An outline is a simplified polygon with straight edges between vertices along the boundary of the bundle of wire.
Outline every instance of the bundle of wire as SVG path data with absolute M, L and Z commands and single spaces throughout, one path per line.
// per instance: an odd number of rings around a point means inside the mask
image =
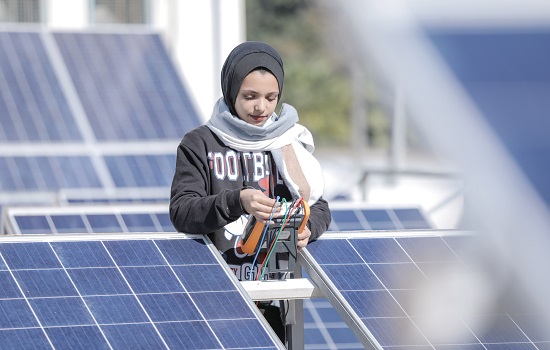
M 304 198 L 300 198 L 295 200 L 289 205 L 287 207 L 283 218 L 283 222 L 280 226 L 275 236 L 270 238 L 271 244 L 267 250 L 265 258 L 258 270 L 258 272 L 256 275 L 256 280 L 262 280 L 270 258 L 279 239 L 281 233 L 298 209 L 302 202 Z M 255 266 L 258 256 L 265 240 L 268 232 L 270 223 L 271 223 L 276 209 L 279 202 L 279 197 L 277 197 L 270 216 L 269 220 L 265 226 L 261 236 L 261 240 L 255 255 L 252 266 Z M 285 206 L 287 203 L 286 199 L 283 198 L 281 202 L 281 206 Z M 250 275 L 251 279 L 252 279 L 252 274 Z

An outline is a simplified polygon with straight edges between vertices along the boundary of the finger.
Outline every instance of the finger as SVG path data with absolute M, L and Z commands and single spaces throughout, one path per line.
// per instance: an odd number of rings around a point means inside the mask
M 310 237 L 311 235 L 311 233 L 309 231 L 305 230 L 303 232 L 298 234 L 298 240 L 302 240 Z
M 308 242 L 304 240 L 300 241 L 298 241 L 297 244 L 297 251 L 299 251 L 303 248 L 306 247 Z
M 251 206 L 254 213 L 270 216 L 273 211 L 273 207 L 272 206 L 268 206 L 260 203 L 253 203 Z

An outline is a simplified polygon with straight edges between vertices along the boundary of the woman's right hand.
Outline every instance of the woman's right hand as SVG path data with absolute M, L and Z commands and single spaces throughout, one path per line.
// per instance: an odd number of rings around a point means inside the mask
M 247 188 L 240 191 L 240 199 L 242 207 L 248 214 L 252 215 L 261 222 L 267 223 L 269 220 L 273 211 L 273 207 L 275 204 L 275 199 L 267 197 L 261 190 Z M 277 218 L 279 210 L 277 208 L 273 214 L 273 218 Z M 277 203 L 277 207 L 281 206 Z

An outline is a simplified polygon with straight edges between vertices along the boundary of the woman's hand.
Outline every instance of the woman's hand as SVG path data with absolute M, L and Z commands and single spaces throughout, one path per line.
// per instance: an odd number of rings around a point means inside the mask
M 267 197 L 262 191 L 254 189 L 249 189 L 247 188 L 240 191 L 240 199 L 242 207 L 248 214 L 252 215 L 261 222 L 267 223 L 269 220 L 273 211 L 273 207 L 275 204 L 275 199 Z M 273 219 L 279 216 L 279 211 L 280 210 L 276 209 L 273 215 Z M 277 208 L 281 205 L 277 204 Z
M 303 233 L 299 233 L 297 239 L 298 239 L 297 244 L 297 248 L 298 252 L 308 244 L 311 233 L 310 229 L 309 229 L 306 225 L 304 229 L 302 232 Z

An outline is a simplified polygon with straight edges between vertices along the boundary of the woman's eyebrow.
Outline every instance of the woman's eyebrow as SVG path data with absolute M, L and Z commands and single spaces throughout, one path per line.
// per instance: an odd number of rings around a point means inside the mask
M 241 89 L 241 92 L 244 93 L 258 93 L 254 90 L 252 89 Z
M 242 89 L 241 88 L 240 93 L 247 94 L 258 94 L 260 93 L 255 90 L 251 89 Z M 266 97 L 268 95 L 277 95 L 280 93 L 277 91 L 274 91 L 266 93 Z

